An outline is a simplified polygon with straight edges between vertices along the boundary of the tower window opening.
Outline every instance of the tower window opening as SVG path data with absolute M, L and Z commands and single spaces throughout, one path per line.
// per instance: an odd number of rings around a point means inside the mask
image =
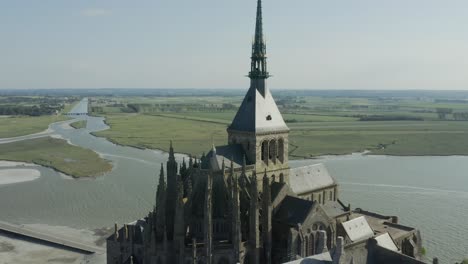
M 268 160 L 268 141 L 263 141 L 265 142 L 262 142 L 261 154 L 261 158 L 266 164 Z
M 268 115 L 266 118 L 267 121 L 271 121 L 272 119 L 271 115 Z

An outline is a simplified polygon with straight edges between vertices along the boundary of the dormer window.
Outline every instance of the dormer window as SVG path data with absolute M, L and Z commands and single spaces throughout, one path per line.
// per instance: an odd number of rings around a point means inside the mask
M 267 121 L 271 121 L 272 119 L 271 115 L 268 115 L 266 118 Z

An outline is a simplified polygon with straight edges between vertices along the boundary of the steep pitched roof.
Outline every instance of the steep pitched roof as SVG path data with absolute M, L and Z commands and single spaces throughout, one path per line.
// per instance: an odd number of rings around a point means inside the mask
M 398 251 L 398 248 L 393 240 L 389 234 L 390 233 L 385 233 L 374 238 L 376 239 L 378 245 L 382 247 L 386 248 L 393 251 Z
M 302 194 L 326 187 L 337 184 L 326 168 L 323 164 L 315 164 L 311 165 L 297 168 L 292 168 L 290 171 L 290 175 L 289 179 L 290 181 L 290 185 L 293 191 L 298 194 Z
M 248 91 L 232 123 L 228 128 L 232 130 L 250 132 L 261 133 L 277 131 L 289 131 L 289 129 L 284 121 L 282 116 L 269 90 L 270 89 L 265 89 L 265 97 L 260 93 L 254 85 Z
M 281 203 L 278 210 L 274 213 L 274 220 L 280 222 L 285 223 L 291 226 L 297 226 L 297 224 L 302 224 L 306 219 L 313 207 L 313 202 L 290 196 L 286 196 Z
M 342 225 L 348 236 L 352 242 L 355 242 L 361 240 L 370 238 L 374 236 L 374 232 L 370 226 L 369 225 L 365 217 L 363 216 L 342 223 Z

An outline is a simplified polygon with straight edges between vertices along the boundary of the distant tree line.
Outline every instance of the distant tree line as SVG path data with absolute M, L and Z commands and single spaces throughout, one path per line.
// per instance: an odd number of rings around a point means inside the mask
M 46 105 L 42 105 L 36 106 L 38 105 L 28 106 L 4 105 L 0 105 L 0 115 L 21 115 L 34 116 L 49 115 L 54 114 L 58 111 L 61 111 L 64 107 L 64 105 L 58 105 L 54 106 Z
M 420 117 L 408 116 L 396 115 L 398 116 L 392 115 L 367 115 L 365 116 L 357 116 L 359 117 L 359 121 L 423 121 L 424 119 Z
M 454 120 L 461 121 L 467 121 L 468 119 L 468 112 L 457 112 L 452 114 L 454 119 Z
M 437 108 L 436 111 L 438 115 L 439 119 L 444 120 L 446 119 L 446 116 L 453 113 L 453 109 L 449 108 Z

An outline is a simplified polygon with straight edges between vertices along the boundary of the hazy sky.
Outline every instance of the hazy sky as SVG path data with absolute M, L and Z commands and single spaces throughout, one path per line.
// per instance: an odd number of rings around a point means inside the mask
M 256 0 L 140 0 L 136 1 L 120 0 L 99 1 L 75 0 L 0 0 L 0 88 L 104 88 L 248 88 L 249 82 L 245 76 L 249 69 L 250 45 L 254 31 Z M 264 20 L 270 73 L 275 76 L 268 81 L 271 88 L 306 89 L 468 89 L 468 1 L 462 0 L 264 0 Z

